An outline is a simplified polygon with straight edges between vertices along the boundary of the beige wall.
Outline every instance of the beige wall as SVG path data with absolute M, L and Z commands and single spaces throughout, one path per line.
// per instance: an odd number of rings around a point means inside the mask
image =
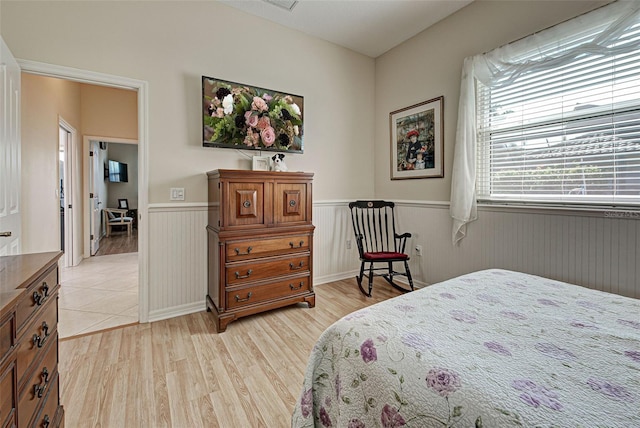
M 461 71 L 464 58 L 487 51 L 607 3 L 607 1 L 491 1 L 477 0 L 468 6 L 376 59 L 375 164 L 375 197 L 404 200 L 449 201 Z M 444 112 L 445 178 L 440 178 L 390 181 L 390 150 L 389 113 L 442 95 L 444 98 Z
M 76 149 L 74 157 L 79 169 L 75 184 L 74 208 L 79 223 L 77 231 L 82 231 L 83 218 L 82 189 L 83 159 L 83 135 L 93 135 L 137 139 L 137 94 L 132 91 L 81 84 L 65 80 L 22 73 L 21 121 L 22 143 L 22 186 L 23 214 L 22 231 L 24 252 L 52 251 L 60 248 L 59 200 L 56 191 L 60 178 L 58 170 L 58 121 L 59 116 L 76 129 Z M 129 165 L 133 170 L 131 182 L 121 185 L 127 187 L 127 195 L 133 208 L 137 206 L 137 165 Z M 134 152 L 136 164 L 138 155 Z
M 137 92 L 135 91 L 85 84 L 81 84 L 82 128 L 85 135 L 94 136 L 104 136 L 135 140 L 138 140 L 138 123 Z
M 314 199 L 319 200 L 373 196 L 373 153 L 371 149 L 374 138 L 374 62 L 371 58 L 235 10 L 217 2 L 114 2 L 110 1 L 76 2 L 2 1 L 0 26 L 3 38 L 16 57 L 143 80 L 149 82 L 149 203 L 169 202 L 169 187 L 185 187 L 186 202 L 206 202 L 206 171 L 218 168 L 249 168 L 250 161 L 236 150 L 203 148 L 201 132 L 201 76 L 205 75 L 303 95 L 305 99 L 305 155 L 287 155 L 289 169 L 315 172 Z
M 60 179 L 58 170 L 59 116 L 76 129 L 79 137 L 82 133 L 81 120 L 80 85 L 69 81 L 32 75 L 22 73 L 21 135 L 22 139 L 21 155 L 22 175 L 21 189 L 23 206 L 22 235 L 23 253 L 60 250 L 60 216 L 59 212 L 58 185 Z M 81 138 L 75 153 L 76 159 L 80 159 Z

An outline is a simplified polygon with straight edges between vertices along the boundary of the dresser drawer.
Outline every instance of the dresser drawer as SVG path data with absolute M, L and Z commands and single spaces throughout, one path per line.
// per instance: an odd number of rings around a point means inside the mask
M 228 241 L 226 245 L 226 257 L 227 261 L 232 261 L 278 254 L 299 251 L 309 251 L 310 235 L 293 235 L 293 236 L 237 241 Z
M 18 375 L 19 383 L 22 383 L 25 374 L 29 366 L 35 361 L 38 354 L 46 345 L 50 341 L 56 342 L 56 330 L 58 315 L 55 294 L 38 315 L 26 328 L 19 342 L 17 353 L 18 367 Z
M 19 302 L 16 314 L 18 331 L 20 331 L 31 315 L 39 308 L 51 299 L 57 288 L 58 282 L 58 272 L 55 266 L 54 268 L 37 279 L 28 289 L 25 297 Z
M 291 296 L 311 291 L 311 282 L 309 276 L 305 276 L 281 281 L 274 282 L 257 286 L 244 287 L 233 290 L 227 290 L 226 295 L 228 308 L 235 308 Z
M 49 344 L 44 358 L 36 368 L 31 377 L 26 383 L 22 390 L 18 408 L 19 426 L 27 426 L 31 417 L 35 414 L 47 395 L 53 384 L 52 383 L 57 372 L 57 362 L 58 358 L 57 351 L 57 346 Z
M 0 362 L 2 362 L 6 355 L 11 349 L 14 344 L 15 339 L 14 334 L 15 317 L 13 311 L 0 321 Z M 0 413 L 0 417 L 4 414 Z
M 46 428 L 55 426 L 60 420 L 60 425 L 57 426 L 63 426 L 63 421 L 61 421 L 57 412 L 63 410 L 60 408 L 59 395 L 59 378 L 57 373 L 53 373 L 53 378 L 50 383 L 48 394 L 45 394 L 45 400 L 42 409 L 31 426 L 35 428 Z
M 15 426 L 16 406 L 15 400 L 16 392 L 16 381 L 17 377 L 15 360 L 12 360 L 0 367 L 0 427 L 10 426 L 8 427 Z
M 262 259 L 254 262 L 240 263 L 226 267 L 226 272 L 227 286 L 232 285 L 245 283 L 256 280 L 291 274 L 301 274 L 310 270 L 309 263 L 310 259 L 309 252 L 305 254 L 274 258 Z

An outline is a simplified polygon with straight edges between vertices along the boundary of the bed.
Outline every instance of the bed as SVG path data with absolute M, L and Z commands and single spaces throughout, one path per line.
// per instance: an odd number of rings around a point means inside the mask
M 493 269 L 469 274 L 396 297 L 350 314 L 329 327 L 320 337 L 311 352 L 301 393 L 292 416 L 292 427 L 324 426 L 356 428 L 389 427 L 640 427 L 640 301 L 526 274 Z

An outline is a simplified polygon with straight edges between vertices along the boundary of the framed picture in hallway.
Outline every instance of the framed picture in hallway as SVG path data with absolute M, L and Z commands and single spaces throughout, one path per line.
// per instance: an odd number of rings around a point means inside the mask
M 123 209 L 129 209 L 128 203 L 128 199 L 118 199 L 118 208 Z

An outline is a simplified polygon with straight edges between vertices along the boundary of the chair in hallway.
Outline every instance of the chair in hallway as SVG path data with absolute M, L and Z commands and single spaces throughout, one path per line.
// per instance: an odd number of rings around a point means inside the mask
M 126 227 L 127 235 L 130 236 L 132 230 L 133 218 L 126 216 L 128 210 L 124 209 L 108 208 L 104 208 L 103 213 L 104 221 L 106 229 L 106 237 L 110 236 L 113 227 Z
M 356 201 L 349 204 L 354 232 L 361 263 L 360 272 L 356 278 L 361 292 L 371 298 L 374 276 L 381 276 L 395 288 L 403 292 L 413 291 L 414 288 L 408 262 L 410 260 L 409 255 L 405 253 L 406 241 L 411 237 L 410 233 L 397 234 L 395 227 L 395 215 L 394 210 L 395 204 L 391 202 L 378 200 L 370 201 Z M 400 285 L 393 280 L 395 275 L 406 276 L 409 288 Z M 394 262 L 403 264 L 404 272 L 396 271 L 392 268 Z M 368 276 L 368 292 L 362 287 L 362 280 L 364 276 Z M 368 263 L 368 274 L 365 274 L 365 267 Z M 376 264 L 384 264 L 384 267 L 376 266 Z

